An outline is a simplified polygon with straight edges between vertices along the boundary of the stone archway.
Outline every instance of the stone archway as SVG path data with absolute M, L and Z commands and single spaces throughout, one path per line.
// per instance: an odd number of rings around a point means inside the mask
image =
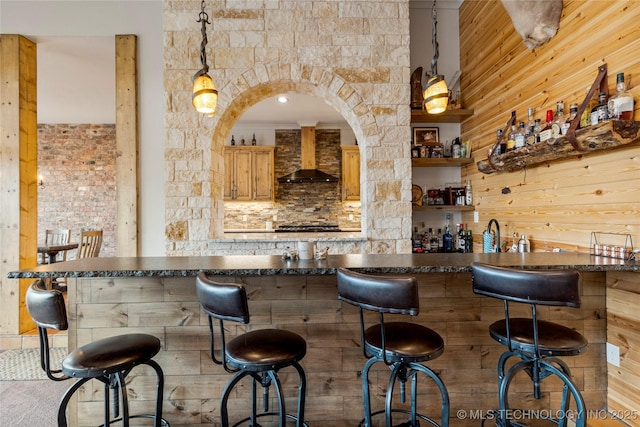
M 271 81 L 264 81 L 250 87 L 244 87 L 242 92 L 238 93 L 225 108 L 218 121 L 213 134 L 211 147 L 212 165 L 223 165 L 223 148 L 236 121 L 251 107 L 262 100 L 291 91 L 316 97 L 323 100 L 341 114 L 354 133 L 360 145 L 366 148 L 368 140 L 378 138 L 378 132 L 373 115 L 355 87 L 346 82 L 338 75 L 331 75 L 326 70 L 314 74 L 313 67 L 303 67 L 296 80 L 286 79 Z M 223 235 L 224 210 L 222 200 L 223 170 L 213 170 L 211 206 L 212 218 L 210 236 L 214 238 Z M 366 150 L 361 149 L 361 174 L 364 187 L 360 189 L 362 195 L 366 194 Z M 362 197 L 361 209 L 363 232 L 366 233 L 366 198 Z M 313 80 L 314 75 L 323 75 L 323 79 Z M 256 74 L 256 69 L 251 71 Z M 233 88 L 226 87 L 229 91 Z

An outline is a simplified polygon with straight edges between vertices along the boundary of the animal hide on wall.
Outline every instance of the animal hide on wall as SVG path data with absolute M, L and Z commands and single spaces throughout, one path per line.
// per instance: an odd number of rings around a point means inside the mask
M 522 37 L 525 45 L 531 50 L 548 42 L 556 33 L 558 29 L 563 6 L 562 0 L 538 0 L 534 1 L 522 0 L 502 0 L 502 3 L 509 15 L 516 30 Z

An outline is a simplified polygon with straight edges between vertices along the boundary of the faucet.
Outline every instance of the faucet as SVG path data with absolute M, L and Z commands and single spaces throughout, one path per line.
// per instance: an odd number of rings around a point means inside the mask
M 496 252 L 501 252 L 501 249 L 500 230 L 498 221 L 495 219 L 491 219 L 488 224 L 487 231 L 490 234 L 491 230 L 492 223 L 495 223 L 496 231 Z

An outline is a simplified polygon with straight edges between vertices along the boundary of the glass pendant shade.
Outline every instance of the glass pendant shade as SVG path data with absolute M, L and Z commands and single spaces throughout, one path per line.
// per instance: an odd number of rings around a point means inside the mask
M 424 92 L 424 101 L 426 110 L 430 114 L 438 114 L 443 112 L 447 109 L 449 95 L 447 86 L 443 76 L 441 75 L 433 75 L 428 80 Z
M 193 105 L 198 112 L 206 114 L 213 115 L 215 112 L 218 97 L 218 93 L 214 86 L 212 79 L 208 74 L 204 73 L 195 76 L 193 82 L 193 90 L 192 101 Z

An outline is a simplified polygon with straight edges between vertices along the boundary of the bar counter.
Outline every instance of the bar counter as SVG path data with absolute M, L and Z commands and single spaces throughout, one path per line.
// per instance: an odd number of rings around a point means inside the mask
M 451 398 L 451 426 L 480 425 L 480 420 L 469 419 L 497 407 L 497 361 L 504 348 L 489 337 L 488 326 L 503 315 L 502 302 L 472 294 L 470 268 L 472 261 L 526 269 L 579 269 L 583 275 L 582 308 L 540 310 L 543 319 L 558 321 L 583 333 L 590 344 L 586 354 L 566 359 L 590 410 L 637 410 L 640 406 L 640 394 L 627 392 L 640 388 L 633 360 L 640 360 L 633 331 L 639 327 L 636 301 L 640 301 L 640 263 L 573 253 L 483 254 L 329 255 L 327 259 L 290 261 L 277 256 L 246 256 L 99 258 L 75 260 L 11 272 L 9 278 L 68 277 L 69 347 L 74 348 L 96 339 L 129 332 L 146 332 L 160 337 L 163 349 L 155 358 L 166 373 L 164 414 L 173 426 L 219 425 L 219 397 L 231 376 L 209 359 L 208 323 L 197 302 L 194 278 L 201 270 L 221 281 L 238 281 L 247 287 L 251 320 L 250 326 L 227 324 L 230 337 L 250 329 L 273 327 L 291 330 L 306 338 L 308 349 L 302 364 L 308 376 L 306 419 L 310 426 L 339 427 L 356 425 L 362 417 L 361 373 L 365 360 L 359 345 L 358 310 L 336 300 L 335 269 L 343 267 L 366 273 L 412 275 L 418 277 L 422 312 L 412 320 L 436 330 L 446 341 L 443 355 L 428 364 L 442 377 Z M 560 383 L 554 379 L 542 382 L 542 400 L 533 400 L 529 378 L 515 378 L 510 401 L 513 407 L 549 410 L 556 409 L 560 399 Z M 101 424 L 101 383 L 86 387 L 70 409 L 71 426 Z M 152 412 L 154 393 L 153 373 L 140 366 L 131 374 L 130 397 L 132 413 Z M 383 407 L 388 369 L 378 366 L 371 371 L 373 409 Z M 419 382 L 419 405 L 438 415 L 440 403 L 433 385 L 421 378 Z M 250 385 L 244 382 L 228 402 L 232 419 L 249 402 Z M 605 347 L 607 341 L 620 346 L 621 367 L 608 369 Z M 295 396 L 297 383 L 285 368 L 281 374 L 286 396 Z M 637 419 L 624 419 L 631 425 L 639 425 Z M 617 388 L 629 397 L 618 398 Z

